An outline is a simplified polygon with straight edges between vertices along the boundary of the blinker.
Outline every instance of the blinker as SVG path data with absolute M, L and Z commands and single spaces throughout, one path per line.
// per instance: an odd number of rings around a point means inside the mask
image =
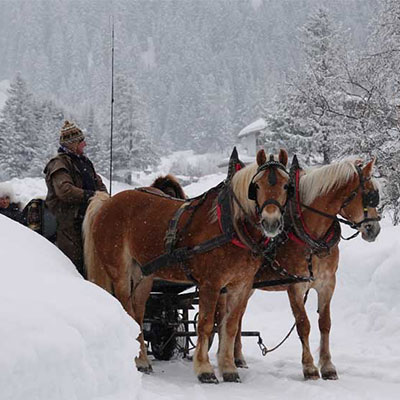
M 378 206 L 380 198 L 379 195 L 379 191 L 377 190 L 373 190 L 363 194 L 363 201 L 364 205 L 372 208 L 376 208 Z

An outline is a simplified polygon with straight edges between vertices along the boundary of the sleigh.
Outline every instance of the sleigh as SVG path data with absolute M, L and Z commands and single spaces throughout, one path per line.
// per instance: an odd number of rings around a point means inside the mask
M 158 360 L 169 360 L 175 357 L 181 357 L 186 358 L 190 357 L 190 353 L 196 346 L 195 339 L 197 335 L 198 308 L 199 294 L 196 286 L 191 284 L 177 283 L 161 280 L 155 280 L 152 289 L 151 293 L 146 305 L 146 310 L 144 318 L 143 330 L 144 338 L 147 343 L 148 353 Z M 258 344 L 262 347 L 262 339 L 259 331 L 241 331 L 241 337 L 253 337 L 258 339 Z M 211 347 L 217 329 L 216 325 L 210 340 L 209 347 Z

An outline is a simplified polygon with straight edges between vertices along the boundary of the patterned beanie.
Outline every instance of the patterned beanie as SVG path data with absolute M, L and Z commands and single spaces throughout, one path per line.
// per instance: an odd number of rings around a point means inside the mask
M 61 130 L 60 135 L 60 144 L 63 145 L 67 145 L 73 143 L 79 142 L 85 139 L 85 138 L 82 131 L 73 123 L 66 120 L 64 123 L 64 125 Z

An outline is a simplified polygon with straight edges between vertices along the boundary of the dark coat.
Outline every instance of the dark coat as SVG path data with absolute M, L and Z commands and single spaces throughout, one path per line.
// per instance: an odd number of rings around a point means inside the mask
M 95 191 L 107 191 L 99 175 L 97 175 L 91 162 L 86 156 L 79 156 L 64 150 L 60 149 L 58 155 L 49 161 L 44 170 L 46 177 L 46 183 L 48 191 L 46 199 L 46 204 L 49 209 L 56 218 L 57 222 L 57 235 L 56 244 L 73 262 L 81 273 L 84 276 L 83 265 L 83 250 L 81 230 L 83 220 L 88 203 L 89 198 L 93 196 Z
M 20 205 L 17 203 L 10 203 L 8 207 L 6 208 L 1 208 L 0 206 L 0 214 L 4 215 L 20 223 L 25 225 L 26 223 L 25 217 L 20 209 Z

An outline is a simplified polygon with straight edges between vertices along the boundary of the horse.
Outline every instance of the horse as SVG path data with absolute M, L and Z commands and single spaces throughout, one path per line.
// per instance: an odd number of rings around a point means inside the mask
M 160 176 L 154 180 L 151 186 L 160 190 L 164 193 L 172 197 L 180 199 L 186 199 L 187 197 L 184 192 L 182 187 L 176 178 L 172 174 L 168 174 L 165 176 Z
M 380 232 L 379 218 L 376 208 L 379 202 L 379 193 L 376 182 L 371 178 L 375 159 L 362 167 L 360 160 L 345 160 L 334 164 L 313 169 L 302 174 L 298 172 L 299 190 L 295 198 L 291 200 L 292 210 L 296 212 L 290 216 L 297 219 L 292 234 L 286 242 L 277 248 L 276 257 L 270 264 L 275 264 L 275 270 L 264 266 L 256 273 L 254 286 L 266 291 L 287 291 L 297 330 L 302 346 L 302 362 L 304 378 L 313 380 L 321 378 L 311 354 L 309 342 L 310 325 L 305 308 L 305 300 L 310 289 L 316 290 L 318 298 L 320 341 L 319 363 L 322 378 L 330 380 L 338 379 L 336 368 L 332 362 L 329 344 L 329 337 L 331 325 L 330 306 L 335 287 L 339 256 L 340 228 L 335 215 L 340 215 L 362 234 L 362 238 L 369 242 L 374 241 Z M 240 325 L 235 342 L 235 362 L 238 367 L 247 367 L 242 351 Z M 286 280 L 282 276 L 291 276 L 295 282 L 294 275 L 302 277 L 309 276 L 310 282 L 278 285 Z M 219 312 L 223 315 L 223 299 L 221 299 Z M 274 282 L 279 284 L 276 286 L 264 286 Z
M 239 236 L 261 244 L 265 238 L 274 237 L 281 232 L 283 225 L 282 210 L 287 199 L 288 175 L 285 168 L 287 164 L 287 152 L 281 148 L 277 160 L 271 155 L 268 160 L 264 150 L 257 151 L 256 162 L 236 172 L 231 181 L 226 181 L 195 199 L 184 201 L 155 193 L 156 189 L 140 189 L 121 192 L 110 198 L 101 193 L 96 193 L 89 205 L 83 225 L 85 261 L 88 279 L 114 294 L 128 313 L 143 329 L 143 318 L 146 304 L 154 279 L 197 284 L 199 291 L 198 339 L 193 359 L 194 371 L 201 383 L 219 383 L 208 357 L 209 340 L 214 328 L 214 317 L 217 303 L 221 290 L 227 290 L 228 311 L 221 328 L 220 348 L 218 363 L 224 382 L 241 382 L 233 359 L 234 343 L 239 317 L 243 314 L 262 255 L 254 255 L 253 251 L 239 241 L 237 232 L 243 224 L 247 226 L 246 233 Z M 138 338 L 140 345 L 139 356 L 135 358 L 137 369 L 148 374 L 152 371 L 142 333 Z M 152 269 L 147 267 L 166 259 L 165 265 Z M 180 230 L 171 237 L 170 225 L 174 225 Z M 164 240 L 170 251 L 165 254 Z

